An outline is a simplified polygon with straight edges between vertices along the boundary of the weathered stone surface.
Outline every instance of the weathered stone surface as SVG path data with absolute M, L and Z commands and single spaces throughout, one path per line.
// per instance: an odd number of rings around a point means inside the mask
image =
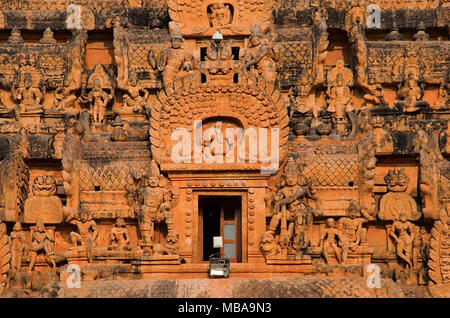
M 39 297 L 83 297 L 96 298 L 117 297 L 140 298 L 259 298 L 384 298 L 394 298 L 405 297 L 402 289 L 389 279 L 382 279 L 380 289 L 369 289 L 364 278 L 328 278 L 281 278 L 259 279 L 247 279 L 231 278 L 226 280 L 194 279 L 173 280 L 169 279 L 163 280 L 111 281 L 101 281 L 83 282 L 80 289 L 69 289 L 60 284 L 46 285 Z
M 58 0 L 0 1 L 0 118 L 0 293 L 26 297 L 42 292 L 47 297 L 123 297 L 448 297 L 449 272 L 450 176 L 449 30 L 450 8 L 448 0 L 359 0 L 291 0 L 287 1 L 219 0 Z M 231 263 L 229 280 L 208 280 L 208 258 L 216 253 L 227 256 Z M 58 284 L 68 279 L 67 266 L 79 265 L 83 288 L 71 291 Z M 366 277 L 383 277 L 381 289 L 367 289 Z

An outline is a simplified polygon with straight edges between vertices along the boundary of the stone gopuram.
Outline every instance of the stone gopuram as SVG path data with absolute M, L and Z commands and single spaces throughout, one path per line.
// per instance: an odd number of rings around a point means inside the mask
M 205 280 L 202 290 L 194 290 L 192 295 L 228 297 L 209 276 L 209 257 L 217 254 L 230 260 L 228 285 L 234 297 L 270 297 L 267 287 L 276 281 L 291 291 L 280 290 L 280 295 L 307 297 L 450 297 L 450 2 L 446 0 L 412 0 L 408 1 L 248 0 L 29 0 L 0 0 L 0 296 L 5 297 L 49 297 L 57 295 L 111 297 L 111 282 L 120 281 L 121 295 L 140 295 L 158 284 L 189 287 Z M 67 286 L 73 270 L 82 287 L 75 290 Z M 245 283 L 254 287 L 253 295 L 243 292 Z M 172 292 L 172 297 L 184 297 L 182 293 Z

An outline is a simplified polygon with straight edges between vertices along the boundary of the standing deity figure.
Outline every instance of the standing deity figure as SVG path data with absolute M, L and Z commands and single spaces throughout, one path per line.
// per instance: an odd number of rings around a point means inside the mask
M 102 87 L 98 78 L 95 78 L 93 88 L 87 97 L 88 101 L 92 104 L 94 120 L 94 122 L 97 126 L 103 123 L 107 105 L 110 100 L 112 100 L 112 96 L 105 92 Z
M 172 245 L 178 242 L 178 236 L 174 228 L 174 224 L 172 212 L 172 195 L 170 190 L 166 187 L 161 186 L 161 177 L 159 169 L 155 161 L 152 159 L 151 168 L 151 174 L 148 179 L 148 184 L 141 188 L 137 189 L 138 193 L 135 197 L 139 200 L 134 207 L 138 217 L 138 223 L 141 235 L 141 239 L 140 244 L 143 248 L 144 254 L 148 255 L 153 254 L 153 249 L 156 240 L 160 241 L 155 236 L 155 224 L 165 224 L 167 227 L 167 235 L 165 238 L 166 242 L 170 242 Z
M 41 89 L 33 84 L 32 74 L 28 73 L 24 76 L 23 83 L 18 84 L 17 88 L 15 83 L 13 84 L 11 93 L 14 100 L 18 103 L 19 111 L 22 112 L 29 112 L 42 110 L 43 106 L 41 105 L 44 95 Z
M 348 252 L 351 251 L 356 254 L 361 246 L 367 245 L 366 241 L 366 237 L 367 231 L 363 226 L 367 219 L 360 217 L 360 209 L 358 204 L 356 201 L 352 200 L 347 210 L 347 216 L 340 218 L 338 222 L 338 228 L 342 233 L 343 238 L 340 242 L 340 247 L 342 247 L 342 263 L 346 262 L 348 256 Z
M 310 246 L 311 240 L 311 234 L 313 219 L 313 214 L 312 209 L 309 205 L 308 198 L 315 199 L 315 195 L 317 191 L 312 180 L 308 180 L 300 171 L 292 156 L 285 167 L 280 189 L 275 196 L 275 201 L 272 218 L 270 224 L 269 229 L 263 236 L 273 235 L 280 224 L 280 243 L 283 255 L 287 255 L 288 249 L 302 257 L 304 251 Z
M 91 253 L 98 235 L 98 232 L 96 222 L 92 218 L 89 211 L 82 206 L 77 217 L 74 210 L 67 218 L 66 222 L 77 226 L 78 233 L 74 231 L 70 233 L 70 237 L 75 250 L 81 252 L 85 247 L 89 260 L 91 260 Z M 78 248 L 78 244 L 82 245 Z
M 249 72 L 254 65 L 258 77 L 264 79 L 265 83 L 273 85 L 275 84 L 277 77 L 276 62 L 278 61 L 279 53 L 277 49 L 264 39 L 263 33 L 259 24 L 254 24 L 251 29 L 251 35 L 249 39 L 249 47 L 245 53 L 244 56 L 246 62 L 244 66 L 244 73 Z
M 342 233 L 336 227 L 336 221 L 332 218 L 328 218 L 326 222 L 327 226 L 326 230 L 322 234 L 319 241 L 319 245 L 322 249 L 322 254 L 328 264 L 330 263 L 329 259 L 328 250 L 332 250 L 334 253 L 338 262 L 341 263 L 342 259 L 342 255 L 337 243 L 336 238 L 340 242 L 344 241 L 345 239 Z
M 400 213 L 399 218 L 393 222 L 391 229 L 389 234 L 394 240 L 396 247 L 396 252 L 398 256 L 406 262 L 407 269 L 412 269 L 412 256 L 413 242 L 415 238 L 415 233 L 413 224 L 407 220 L 407 213 Z
M 116 221 L 115 226 L 111 229 L 110 236 L 110 248 L 119 247 L 127 250 L 131 250 L 130 243 L 130 239 L 128 229 L 126 229 L 124 220 L 122 218 L 118 218 Z
M 337 131 L 341 134 L 345 134 L 345 129 L 347 121 L 346 118 L 346 113 L 354 110 L 352 105 L 351 98 L 351 90 L 345 82 L 342 73 L 338 73 L 336 77 L 335 81 L 333 81 L 332 86 L 328 88 L 327 93 L 329 97 L 328 102 L 329 105 L 327 111 L 334 114 L 335 123 Z
M 123 98 L 124 102 L 124 108 L 129 108 L 132 112 L 137 113 L 145 107 L 147 106 L 146 102 L 149 95 L 149 92 L 145 88 L 138 84 L 138 80 L 136 72 L 130 72 L 130 84 L 127 88 L 128 94 L 124 94 Z
M 180 29 L 176 25 L 171 32 L 171 47 L 163 50 L 160 57 L 160 60 L 157 66 L 158 71 L 162 73 L 162 80 L 163 88 L 169 92 L 169 93 L 173 91 L 174 85 L 178 85 L 176 81 L 182 79 L 186 74 L 186 70 L 189 73 L 196 73 L 193 71 L 195 67 L 193 58 L 191 54 L 183 49 L 183 42 L 184 40 Z
M 50 231 L 46 229 L 43 223 L 42 218 L 38 217 L 37 222 L 35 228 L 31 232 L 31 244 L 29 248 L 30 250 L 30 261 L 28 269 L 28 272 L 32 272 L 35 264 L 38 253 L 43 252 L 45 256 L 47 262 L 52 264 L 53 267 L 56 268 L 54 249 L 54 236 Z
M 16 222 L 10 235 L 11 243 L 11 270 L 14 272 L 20 272 L 23 254 L 25 250 L 26 245 L 25 240 L 25 234 L 19 222 Z
M 439 96 L 437 102 L 436 101 L 436 106 L 439 108 L 443 108 L 448 106 L 450 101 L 450 97 L 449 99 L 450 93 L 450 84 L 449 80 L 447 80 L 441 84 L 439 89 L 438 96 Z
M 221 3 L 213 3 L 215 4 L 211 4 L 208 8 L 208 17 L 210 22 L 210 26 L 213 28 L 225 27 L 229 27 L 231 23 L 232 19 L 231 9 L 229 4 Z

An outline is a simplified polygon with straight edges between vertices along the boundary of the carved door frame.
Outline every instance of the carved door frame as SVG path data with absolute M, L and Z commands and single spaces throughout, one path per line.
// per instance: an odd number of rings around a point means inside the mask
M 197 220 L 196 225 L 196 229 L 193 233 L 193 245 L 192 243 L 193 250 L 192 252 L 193 258 L 192 258 L 195 263 L 205 263 L 208 261 L 203 261 L 203 229 L 200 215 L 199 198 L 202 197 L 214 197 L 218 196 L 223 197 L 229 196 L 240 197 L 241 199 L 240 226 L 240 244 L 241 260 L 239 263 L 248 263 L 248 229 L 247 212 L 248 214 L 247 199 L 248 193 L 247 189 L 224 191 L 219 189 L 215 191 L 211 189 L 207 191 L 200 190 L 198 191 L 194 191 L 194 205 L 195 217 Z

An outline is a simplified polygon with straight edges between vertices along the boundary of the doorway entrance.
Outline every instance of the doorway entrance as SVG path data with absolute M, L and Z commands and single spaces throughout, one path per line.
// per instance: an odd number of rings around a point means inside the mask
M 241 235 L 241 220 L 242 200 L 242 196 L 199 196 L 199 227 L 200 261 L 209 261 L 209 257 L 213 254 L 219 253 L 224 256 L 230 259 L 230 262 L 242 262 Z M 221 236 L 223 241 L 223 248 L 214 248 L 213 241 L 213 237 Z

